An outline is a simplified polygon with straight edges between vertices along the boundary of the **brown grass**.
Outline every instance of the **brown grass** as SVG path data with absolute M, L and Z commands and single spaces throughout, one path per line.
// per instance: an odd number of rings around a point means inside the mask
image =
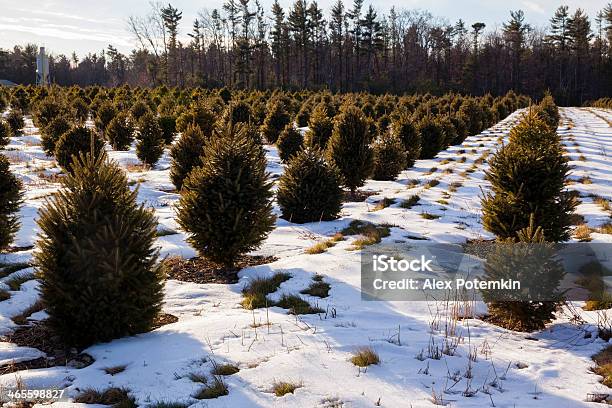
M 302 387 L 302 383 L 290 382 L 283 381 L 279 381 L 272 384 L 272 391 L 277 397 L 281 397 L 287 394 L 293 394 L 295 390 Z
M 119 365 L 115 366 L 103 368 L 103 370 L 105 373 L 110 375 L 113 376 L 125 371 L 127 367 L 127 365 Z
M 350 360 L 353 364 L 359 367 L 366 367 L 370 365 L 376 365 L 380 363 L 379 357 L 375 350 L 369 346 L 368 346 L 357 349 L 354 353 Z
M 581 242 L 590 242 L 592 239 L 591 234 L 591 230 L 588 226 L 587 224 L 581 224 L 574 229 L 574 237 Z
M 253 309 L 266 307 L 271 305 L 271 302 L 267 299 L 267 295 L 276 291 L 282 283 L 290 279 L 291 275 L 281 272 L 279 272 L 269 278 L 254 278 L 242 291 L 244 299 L 241 304 L 246 309 L 252 310 Z
M 608 387 L 612 387 L 612 346 L 609 346 L 592 357 L 597 365 L 593 370 L 593 371 L 604 378 L 600 382 Z

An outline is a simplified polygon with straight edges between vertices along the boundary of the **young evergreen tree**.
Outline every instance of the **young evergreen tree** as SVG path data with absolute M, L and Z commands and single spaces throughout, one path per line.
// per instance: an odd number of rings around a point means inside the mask
M 55 153 L 56 160 L 59 166 L 68 173 L 72 172 L 72 166 L 73 160 L 81 155 L 81 153 L 85 154 L 91 151 L 93 146 L 94 154 L 98 154 L 104 148 L 104 142 L 95 134 L 91 130 L 84 126 L 76 126 L 61 135 L 56 144 Z
M 282 218 L 295 223 L 303 223 L 333 220 L 337 218 L 342 206 L 343 192 L 341 188 L 342 178 L 337 168 L 325 161 L 322 151 L 316 148 L 307 148 L 302 150 L 290 159 L 283 174 L 280 178 L 277 193 L 277 200 L 282 213 Z
M 12 136 L 17 136 L 21 134 L 21 132 L 25 125 L 24 117 L 20 110 L 12 109 L 6 118 L 7 123 L 8 123 L 12 133 Z
M 120 112 L 113 118 L 106 128 L 104 133 L 106 139 L 114 150 L 128 150 L 134 139 L 134 135 L 135 129 L 132 120 L 129 115 L 123 112 Z
M 45 309 L 49 316 L 48 322 L 54 331 L 68 346 L 85 347 L 98 342 L 105 341 L 150 330 L 161 309 L 164 272 L 157 263 L 158 255 L 155 245 L 157 223 L 152 211 L 137 203 L 137 190 L 130 191 L 125 174 L 116 163 L 107 161 L 105 152 L 98 155 L 83 154 L 73 163 L 73 172 L 62 180 L 63 188 L 47 202 L 40 212 L 38 223 L 42 232 L 38 241 L 35 259 Z
M 52 156 L 55 154 L 56 146 L 62 134 L 63 134 L 70 130 L 71 126 L 69 120 L 64 116 L 58 116 L 45 126 L 41 130 L 41 145 L 47 156 Z
M 490 167 L 485 174 L 492 187 L 491 192 L 485 195 L 482 200 L 483 220 L 484 227 L 501 239 L 514 238 L 519 231 L 529 226 L 531 216 L 536 224 L 542 228 L 545 239 L 550 242 L 560 242 L 568 239 L 572 213 L 576 205 L 574 200 L 565 189 L 565 180 L 569 170 L 567 160 L 563 155 L 563 148 L 558 136 L 534 111 L 530 111 L 517 126 L 511 130 L 509 143 L 501 148 L 489 162 Z
M 414 166 L 415 162 L 419 157 L 421 153 L 421 137 L 409 115 L 403 114 L 391 122 L 391 133 L 398 138 L 399 138 L 402 143 L 406 156 L 406 169 Z
M 475 135 L 480 133 L 483 129 L 483 121 L 481 108 L 474 98 L 465 98 L 459 110 L 459 114 L 463 116 L 466 124 L 468 135 Z
M 104 101 L 98 108 L 96 112 L 95 126 L 102 135 L 106 128 L 117 114 L 117 109 L 113 103 L 109 101 Z
M 280 100 L 278 100 L 273 103 L 264 120 L 261 130 L 268 143 L 275 144 L 282 130 L 291 122 L 291 118 L 285 104 Z
M 51 97 L 47 97 L 37 103 L 35 109 L 33 110 L 32 117 L 34 124 L 40 129 L 41 129 L 48 125 L 52 120 L 58 116 L 63 113 L 62 108 L 61 102 L 55 98 Z
M 176 125 L 176 117 L 173 115 L 166 114 L 162 115 L 158 119 L 158 123 L 162 131 L 163 140 L 166 145 L 171 145 L 174 141 L 177 132 Z
M 12 134 L 11 128 L 10 127 L 8 123 L 4 120 L 0 119 L 0 149 L 3 148 L 10 143 L 10 138 Z
M 271 199 L 271 183 L 266 172 L 266 162 L 264 149 L 248 133 L 252 128 L 241 125 L 227 128 L 225 134 L 217 134 L 205 145 L 202 166 L 194 168 L 184 181 L 182 193 L 178 206 L 177 221 L 189 235 L 188 241 L 203 256 L 215 262 L 230 266 L 234 264 L 238 257 L 257 248 L 273 228 L 274 224 Z
M 6 249 L 13 241 L 14 236 L 19 228 L 18 210 L 22 202 L 22 184 L 10 170 L 10 164 L 8 160 L 4 155 L 0 154 L 0 251 Z
M 165 144 L 162 131 L 158 123 L 157 119 L 153 113 L 148 113 L 143 115 L 138 123 L 136 153 L 138 158 L 145 164 L 152 167 L 159 161 L 164 151 Z
M 536 108 L 537 112 L 539 113 L 542 120 L 550 127 L 552 131 L 556 131 L 560 120 L 560 116 L 558 108 L 552 96 L 548 92 Z
M 481 290 L 483 299 L 487 304 L 489 316 L 488 321 L 511 330 L 524 331 L 528 332 L 544 329 L 546 324 L 553 320 L 555 311 L 559 308 L 563 300 L 563 294 L 558 288 L 564 276 L 564 268 L 556 257 L 556 252 L 553 245 L 545 241 L 544 233 L 540 227 L 535 227 L 532 216 L 529 226 L 519 231 L 514 239 L 510 238 L 497 243 L 487 257 L 485 265 L 485 276 L 487 280 L 494 281 L 510 279 L 521 282 L 521 291 Z
M 253 120 L 253 116 L 250 105 L 244 101 L 236 101 L 230 103 L 224 111 L 222 122 L 225 124 L 230 124 L 249 123 Z
M 328 141 L 331 137 L 334 125 L 332 120 L 330 119 L 326 104 L 320 103 L 315 107 L 310 116 L 308 123 L 308 129 L 305 135 L 305 144 L 310 147 L 315 148 L 325 149 Z
M 194 167 L 200 166 L 202 163 L 201 158 L 204 152 L 204 147 L 206 138 L 198 125 L 189 125 L 180 138 L 172 147 L 170 151 L 171 159 L 170 179 L 178 191 L 181 191 L 184 180 Z
M 337 166 L 343 178 L 343 185 L 350 189 L 351 193 L 354 193 L 358 187 L 362 186 L 364 182 L 371 174 L 373 166 L 373 153 L 370 144 L 372 140 L 370 122 L 359 108 L 352 106 L 346 106 L 336 119 L 331 137 L 328 143 L 326 154 L 329 161 Z
M 145 114 L 150 113 L 150 109 L 148 105 L 143 101 L 137 101 L 132 107 L 130 110 L 130 114 L 135 122 L 138 122 Z
M 182 132 L 186 130 L 189 125 L 196 125 L 200 127 L 205 136 L 209 137 L 213 132 L 217 118 L 215 113 L 208 107 L 201 104 L 194 104 L 190 109 L 183 113 L 177 118 L 176 125 L 177 131 Z
M 404 146 L 399 138 L 392 133 L 386 132 L 381 135 L 373 144 L 373 167 L 372 178 L 375 180 L 395 180 L 401 171 L 406 168 L 407 156 Z
M 283 130 L 280 134 L 277 140 L 276 144 L 278 149 L 278 153 L 281 160 L 284 163 L 288 162 L 295 154 L 303 148 L 304 144 L 304 139 L 301 133 L 292 124 L 288 124 Z
M 434 117 L 427 115 L 422 118 L 417 124 L 416 127 L 417 131 L 420 136 L 421 144 L 420 159 L 432 159 L 443 149 L 446 141 L 446 135 L 442 126 Z

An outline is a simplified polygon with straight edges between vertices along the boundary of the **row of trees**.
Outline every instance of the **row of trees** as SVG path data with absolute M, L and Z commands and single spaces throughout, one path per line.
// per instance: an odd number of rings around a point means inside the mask
M 58 84 L 101 85 L 154 85 L 258 88 L 325 88 L 335 91 L 407 92 L 426 91 L 439 93 L 451 90 L 479 95 L 489 92 L 500 96 L 510 90 L 539 97 L 548 88 L 562 104 L 575 104 L 608 95 L 612 86 L 612 4 L 601 10 L 593 21 L 580 9 L 571 12 L 566 5 L 556 10 L 547 29 L 529 26 L 522 11 L 514 11 L 500 29 L 487 31 L 484 23 L 476 22 L 470 24 L 460 20 L 453 24 L 422 11 L 391 9 L 387 14 L 381 14 L 361 0 L 356 0 L 349 6 L 337 0 L 327 15 L 314 1 L 298 0 L 285 10 L 276 1 L 268 13 L 257 0 L 226 0 L 222 8 L 202 12 L 188 31 L 189 42 L 180 42 L 182 12 L 171 5 L 153 4 L 149 15 L 129 17 L 129 27 L 139 46 L 128 55 L 124 55 L 111 45 L 105 51 L 88 55 L 81 59 L 59 55 L 51 59 L 53 77 Z M 33 83 L 37 46 L 28 45 L 0 52 L 0 76 L 22 83 Z

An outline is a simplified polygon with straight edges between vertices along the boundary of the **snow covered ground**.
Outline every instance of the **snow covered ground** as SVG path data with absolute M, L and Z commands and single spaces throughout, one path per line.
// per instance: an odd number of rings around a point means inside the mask
M 455 407 L 566 407 L 597 406 L 586 401 L 589 393 L 609 393 L 609 389 L 599 383 L 600 378 L 591 372 L 591 356 L 607 344 L 596 336 L 597 313 L 579 311 L 586 323 L 575 323 L 568 309 L 545 331 L 529 335 L 508 331 L 474 318 L 453 321 L 448 302 L 369 302 L 360 300 L 360 251 L 350 251 L 352 236 L 321 254 L 305 254 L 305 249 L 334 234 L 356 219 L 393 226 L 388 242 L 432 241 L 462 243 L 469 239 L 492 238 L 480 224 L 480 196 L 487 186 L 484 176 L 486 153 L 493 153 L 520 115 L 516 112 L 497 125 L 446 150 L 432 160 L 420 160 L 394 182 L 369 181 L 363 189 L 377 192 L 362 203 L 345 203 L 340 220 L 300 225 L 281 220 L 257 253 L 279 257 L 275 263 L 244 269 L 237 284 L 230 285 L 186 283 L 172 280 L 167 281 L 164 311 L 179 317 L 179 321 L 144 334 L 90 347 L 85 351 L 96 359 L 94 364 L 81 369 L 60 366 L 0 375 L 0 387 L 12 387 L 22 381 L 26 388 L 66 388 L 70 397 L 87 388 L 127 387 L 142 407 L 159 402 L 179 402 L 205 407 L 432 407 L 436 398 Z M 612 200 L 612 111 L 563 107 L 560 130 L 573 168 L 571 178 L 578 181 L 567 188 L 579 191 L 582 202 L 577 210 L 594 229 L 610 221 L 610 214 L 594 201 L 597 195 Z M 55 162 L 41 151 L 39 133 L 28 118 L 24 137 L 13 138 L 5 153 L 27 189 L 26 201 L 21 211 L 22 226 L 15 243 L 20 247 L 33 246 L 38 230 L 34 220 L 47 195 L 57 190 Z M 161 229 L 179 232 L 158 238 L 162 255 L 195 256 L 174 220 L 174 205 L 178 199 L 169 180 L 169 160 L 167 152 L 153 171 L 140 172 L 132 166 L 140 164 L 133 149 L 128 152 L 110 152 L 110 157 L 130 169 L 129 179 L 140 186 L 139 199 L 156 210 Z M 242 288 L 254 277 L 269 276 L 282 270 L 292 275 L 271 298 L 304 290 L 318 273 L 331 285 L 330 297 L 322 299 L 301 295 L 328 312 L 296 317 L 277 307 L 247 311 L 240 306 Z M 201 401 L 190 397 L 203 386 L 188 377 L 192 373 L 209 375 L 213 362 L 237 364 L 241 371 L 225 378 L 230 395 Z M 37 281 L 29 280 L 0 304 L 0 335 L 17 327 L 10 319 L 37 301 Z M 40 351 L 0 342 L 0 365 L 40 357 Z M 349 361 L 353 351 L 369 345 L 380 355 L 381 363 L 361 371 Z M 288 381 L 301 384 L 294 394 L 277 397 L 271 391 L 273 382 Z M 267 146 L 269 170 L 274 178 L 283 172 L 275 147 Z M 0 256 L 0 264 L 30 261 L 32 249 Z M 401 201 L 417 194 L 422 200 L 410 209 L 400 207 Z M 612 235 L 592 233 L 593 242 L 612 242 Z M 396 200 L 388 208 L 376 209 L 376 203 L 384 198 Z M 431 358 L 432 349 L 454 349 L 438 359 Z M 111 376 L 102 369 L 125 365 L 124 372 Z M 424 212 L 440 216 L 436 219 L 422 218 Z M 44 312 L 37 312 L 30 319 L 44 319 Z M 439 184 L 426 189 L 429 180 L 439 180 Z M 483 311 L 485 305 L 475 304 L 475 311 Z M 0 281 L 5 288 L 11 274 Z

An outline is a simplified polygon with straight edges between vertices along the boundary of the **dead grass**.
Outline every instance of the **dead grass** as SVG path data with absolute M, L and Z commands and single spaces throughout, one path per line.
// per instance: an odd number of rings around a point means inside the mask
M 0 289 L 0 301 L 4 301 L 10 299 L 11 296 L 10 292 L 7 291 L 3 289 Z
M 125 371 L 127 367 L 127 365 L 119 365 L 115 366 L 103 368 L 103 370 L 105 373 L 110 375 L 113 376 Z
M 350 360 L 353 364 L 359 367 L 366 367 L 370 365 L 376 365 L 380 363 L 379 357 L 375 350 L 369 346 L 365 346 L 367 347 L 362 347 L 356 350 Z
M 254 278 L 242 291 L 244 299 L 241 304 L 246 309 L 252 310 L 253 309 L 266 307 L 271 305 L 271 303 L 267 298 L 268 295 L 276 291 L 282 283 L 290 279 L 292 277 L 287 273 L 279 272 L 269 278 Z
M 420 200 L 420 197 L 417 195 L 412 195 L 412 196 L 405 200 L 404 199 L 400 205 L 402 208 L 409 209 L 416 205 L 417 205 Z
M 376 225 L 358 220 L 353 220 L 349 226 L 342 231 L 342 235 L 361 235 L 361 237 L 356 239 L 352 242 L 352 247 L 348 250 L 359 250 L 366 246 L 373 245 L 381 242 L 382 238 L 386 237 L 390 235 L 390 227 L 385 225 L 376 226 Z
M 426 183 L 424 187 L 425 189 L 429 189 L 436 186 L 440 184 L 440 181 L 437 179 L 433 179 Z
M 86 389 L 81 392 L 75 397 L 74 402 L 78 403 L 110 405 L 115 408 L 126 408 L 137 407 L 136 403 L 134 398 L 129 396 L 129 390 L 124 388 L 111 387 L 103 391 L 99 391 L 92 388 Z
M 610 211 L 611 209 L 610 203 L 609 200 L 599 196 L 595 196 L 597 197 L 594 197 L 593 201 L 602 208 L 602 210 L 606 211 Z
M 597 232 L 604 234 L 612 234 L 612 223 L 608 223 L 601 225 L 597 230 Z
M 15 272 L 28 268 L 32 266 L 30 263 L 0 263 L 0 278 L 3 278 Z
M 17 315 L 16 315 L 11 318 L 14 323 L 19 325 L 23 325 L 27 324 L 27 320 L 31 315 L 44 309 L 44 305 L 42 301 L 38 300 L 23 311 Z
M 440 199 L 436 201 L 438 203 L 442 205 L 447 205 L 450 203 L 446 200 L 444 199 Z
M 593 359 L 597 365 L 597 366 L 592 369 L 595 373 L 603 377 L 601 383 L 608 387 L 612 387 L 612 345 L 603 350 L 593 356 Z
M 375 207 L 371 210 L 372 212 L 379 211 L 392 205 L 395 203 L 395 199 L 385 197 L 381 200 L 377 202 Z
M 18 291 L 23 283 L 34 279 L 34 273 L 18 273 L 6 279 L 4 282 L 10 289 L 12 291 Z
M 228 388 L 221 376 L 214 376 L 212 382 L 209 384 L 207 384 L 193 396 L 193 398 L 200 399 L 213 399 L 230 394 Z
M 326 252 L 326 250 L 336 245 L 336 243 L 344 240 L 344 237 L 342 233 L 338 232 L 328 239 L 323 241 L 321 241 L 310 247 L 305 250 L 305 253 L 310 254 L 318 254 Z
M 407 188 L 413 188 L 419 185 L 420 183 L 418 179 L 412 179 L 407 182 Z
M 457 182 L 452 182 L 449 186 L 449 192 L 455 192 L 459 189 L 458 188 L 462 187 L 462 182 L 456 181 Z
M 593 183 L 591 178 L 587 175 L 582 177 L 577 180 L 578 182 L 587 185 L 589 185 Z
M 329 296 L 329 291 L 331 288 L 330 284 L 321 280 L 324 278 L 320 275 L 314 275 L 313 280 L 307 289 L 303 290 L 299 293 L 309 295 L 314 297 L 325 298 Z
M 293 394 L 295 390 L 302 387 L 302 383 L 281 381 L 279 381 L 272 384 L 272 391 L 277 397 L 281 397 L 287 394 Z
M 433 214 L 426 212 L 424 212 L 420 214 L 423 219 L 432 220 L 438 219 L 442 216 L 434 214 Z
M 308 302 L 297 295 L 291 295 L 283 294 L 279 301 L 275 303 L 275 306 L 282 307 L 280 308 L 288 309 L 290 314 L 298 315 L 309 314 L 315 314 L 322 313 L 325 311 L 318 307 L 312 305 Z
M 591 230 L 588 226 L 587 224 L 581 224 L 574 229 L 574 234 L 575 238 L 581 242 L 590 242 L 592 239 L 591 234 Z
M 436 167 L 432 167 L 429 171 L 424 174 L 426 175 L 430 175 L 436 172 L 439 169 Z
M 215 364 L 210 372 L 214 375 L 224 376 L 228 376 L 233 375 L 239 372 L 240 370 L 236 365 L 230 364 Z

